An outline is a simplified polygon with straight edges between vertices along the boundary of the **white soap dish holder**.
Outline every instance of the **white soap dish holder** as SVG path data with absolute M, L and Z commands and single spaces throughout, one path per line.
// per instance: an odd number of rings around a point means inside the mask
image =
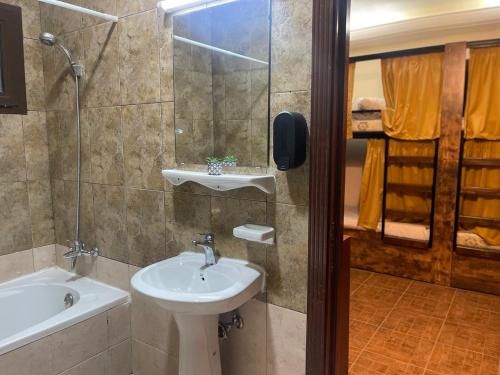
M 273 227 L 251 224 L 247 224 L 233 228 L 233 235 L 238 238 L 253 242 L 261 243 L 270 245 L 274 244 L 274 233 L 275 231 Z

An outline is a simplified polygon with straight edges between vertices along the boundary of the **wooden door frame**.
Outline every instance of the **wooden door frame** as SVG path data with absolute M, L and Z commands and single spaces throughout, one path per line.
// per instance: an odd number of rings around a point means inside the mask
M 311 148 L 309 234 L 306 371 L 306 375 L 348 375 L 349 279 L 349 259 L 348 242 L 343 237 L 343 218 L 346 132 L 345 123 L 349 50 L 348 24 L 350 9 L 350 0 L 313 0 L 313 52 L 311 126 L 310 147 Z

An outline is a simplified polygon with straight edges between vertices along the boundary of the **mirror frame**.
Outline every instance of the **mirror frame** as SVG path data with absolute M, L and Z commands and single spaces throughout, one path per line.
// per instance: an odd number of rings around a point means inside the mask
M 0 93 L 0 114 L 27 114 L 26 84 L 25 80 L 24 57 L 22 19 L 22 11 L 20 7 L 0 3 L 0 42 L 2 57 L 2 74 L 4 86 L 4 91 Z

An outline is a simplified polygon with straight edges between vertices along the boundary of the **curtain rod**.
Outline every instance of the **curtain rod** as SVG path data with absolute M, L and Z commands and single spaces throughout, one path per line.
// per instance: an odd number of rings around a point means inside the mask
M 115 23 L 118 22 L 118 17 L 116 16 L 96 11 L 86 8 L 61 1 L 57 0 L 37 0 L 40 2 L 60 7 L 81 13 L 87 14 L 93 16 L 102 18 Z
M 267 65 L 269 64 L 268 62 L 250 57 L 236 53 L 216 47 L 179 36 L 174 35 L 174 40 L 176 40 L 189 44 L 221 53 L 227 55 L 259 63 Z
M 410 49 L 395 51 L 386 52 L 350 57 L 348 62 L 357 62 L 390 58 L 401 57 L 422 54 L 438 52 L 444 52 L 445 46 L 443 45 L 438 45 L 434 46 L 425 47 Z

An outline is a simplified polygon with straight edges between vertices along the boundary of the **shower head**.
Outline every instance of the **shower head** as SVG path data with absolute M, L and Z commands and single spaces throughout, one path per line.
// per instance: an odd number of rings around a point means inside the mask
M 79 64 L 74 61 L 68 49 L 58 41 L 58 40 L 53 34 L 46 32 L 42 32 L 39 36 L 39 40 L 45 45 L 51 47 L 55 45 L 64 53 L 68 61 L 72 71 L 74 75 L 78 78 L 82 76 L 83 71 L 83 67 Z
M 57 41 L 56 37 L 52 34 L 47 32 L 41 32 L 39 36 L 39 40 L 45 45 L 49 46 L 53 46 L 55 45 Z

